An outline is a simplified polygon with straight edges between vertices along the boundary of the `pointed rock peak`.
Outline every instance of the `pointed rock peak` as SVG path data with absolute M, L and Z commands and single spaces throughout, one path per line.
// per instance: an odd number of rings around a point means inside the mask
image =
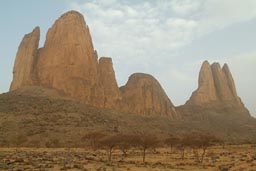
M 230 70 L 227 64 L 225 63 L 222 68 L 222 70 L 226 76 L 227 77 L 232 77 Z
M 226 64 L 228 63 L 224 63 L 223 68 L 228 68 L 229 69 L 228 65 Z
M 238 102 L 240 103 L 240 101 L 237 95 L 235 84 L 231 73 L 229 68 L 227 64 L 224 64 L 223 68 L 222 69 L 223 72 L 226 78 L 227 82 L 228 85 L 230 89 L 232 94 L 233 94 L 233 96 L 237 101 Z
M 201 67 L 199 75 L 199 85 L 206 81 L 207 80 L 211 79 L 212 75 L 211 68 L 211 66 L 208 61 L 204 61 Z
M 112 59 L 108 57 L 101 57 L 99 60 L 99 65 L 98 69 L 99 77 L 99 84 L 98 89 L 99 91 L 103 91 L 103 95 L 102 95 L 101 99 L 104 99 L 103 106 L 101 107 L 109 108 L 113 108 L 111 109 L 117 108 L 116 101 L 120 99 L 120 92 L 116 81 L 114 69 L 113 68 Z
M 195 105 L 204 107 L 206 106 L 210 106 L 215 108 L 213 109 L 220 109 L 225 108 L 237 111 L 239 111 L 242 113 L 248 113 L 246 108 L 245 108 L 237 94 L 234 81 L 232 77 L 231 73 L 227 64 L 224 64 L 222 68 L 221 68 L 220 64 L 215 62 L 211 66 L 206 60 L 203 64 L 199 74 L 199 84 L 198 88 L 194 93 L 193 91 L 192 95 L 186 104 L 191 105 Z
M 221 65 L 219 63 L 215 62 L 211 65 L 211 66 L 213 70 L 221 70 Z
M 206 66 L 210 66 L 210 62 L 209 64 L 208 60 L 206 60 L 202 63 L 202 67 Z
M 13 73 L 13 80 L 10 89 L 11 91 L 25 86 L 32 85 L 34 81 L 35 77 L 35 74 L 33 73 L 34 69 L 35 62 L 37 59 L 37 55 L 39 42 L 40 36 L 40 28 L 36 27 L 32 32 L 25 35 L 19 46 L 18 53 L 17 51 Z
M 32 33 L 39 34 L 40 34 L 40 28 L 41 27 L 37 26 L 33 29 Z
M 216 92 L 214 82 L 213 75 L 212 71 L 211 66 L 208 61 L 204 61 L 201 68 L 199 73 L 198 86 L 197 90 L 194 92 L 193 93 L 189 100 L 185 103 L 187 104 L 198 105 L 200 105 L 213 102 L 217 100 Z

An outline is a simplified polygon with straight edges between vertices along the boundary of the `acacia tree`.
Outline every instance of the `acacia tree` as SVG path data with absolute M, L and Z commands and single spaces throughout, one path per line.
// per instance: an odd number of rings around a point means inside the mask
M 217 138 L 214 136 L 208 133 L 194 132 L 192 132 L 192 133 L 184 135 L 181 141 L 181 144 L 185 147 L 183 148 L 187 147 L 191 148 L 193 150 L 194 156 L 196 161 L 202 163 L 204 159 L 206 152 L 207 148 L 212 145 L 216 142 L 217 142 Z M 201 155 L 200 155 L 199 151 L 200 149 L 203 151 Z
M 91 132 L 82 137 L 82 141 L 88 141 L 93 150 L 96 150 L 98 147 L 101 139 L 105 137 L 105 134 L 104 134 L 100 132 Z
M 113 153 L 115 148 L 117 147 L 120 142 L 120 136 L 116 135 L 111 135 L 113 136 L 108 136 L 103 138 L 103 139 L 100 140 L 100 143 L 101 147 L 102 147 L 107 150 L 106 151 L 108 157 L 108 161 L 111 162 L 112 156 Z
M 207 148 L 213 145 L 218 142 L 218 139 L 214 136 L 210 134 L 206 133 L 208 134 L 201 134 L 197 137 L 199 137 L 198 146 L 200 148 L 203 150 L 203 154 L 202 152 L 201 159 L 198 161 L 202 163 L 204 159 L 206 152 Z
M 133 147 L 136 146 L 136 142 L 137 136 L 133 135 L 119 135 L 120 140 L 118 144 L 119 149 L 121 150 L 124 156 L 127 156 L 128 150 Z
M 172 151 L 173 147 L 177 145 L 180 141 L 180 140 L 177 136 L 171 135 L 166 139 L 165 139 L 164 143 L 168 146 L 170 147 L 172 153 Z
M 141 150 L 143 159 L 143 163 L 145 163 L 146 153 L 147 150 L 150 149 L 155 148 L 157 146 L 158 142 L 157 138 L 154 136 L 145 134 L 141 134 L 141 135 L 135 137 L 134 140 L 137 145 L 140 149 Z

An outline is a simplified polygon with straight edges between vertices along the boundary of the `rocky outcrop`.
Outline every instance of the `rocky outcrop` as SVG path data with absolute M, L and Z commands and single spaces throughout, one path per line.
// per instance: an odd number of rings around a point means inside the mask
M 111 58 L 103 57 L 98 60 L 97 52 L 94 49 L 89 29 L 84 20 L 83 16 L 79 13 L 75 11 L 71 11 L 62 15 L 47 32 L 46 40 L 43 47 L 38 50 L 39 32 L 39 28 L 35 29 L 31 34 L 26 35 L 22 42 L 18 52 L 14 69 L 14 78 L 11 90 L 22 88 L 25 86 L 38 86 L 55 89 L 69 97 L 97 107 L 114 109 L 124 112 L 131 112 L 141 114 L 145 114 L 176 115 L 174 107 L 163 90 L 158 82 L 151 76 L 140 74 L 131 76 L 127 85 L 121 88 L 122 94 L 120 91 L 117 84 Z
M 199 85 L 197 90 L 194 92 L 193 93 L 190 99 L 187 103 L 194 104 L 201 104 L 210 103 L 216 101 L 217 101 L 217 97 L 216 92 L 215 85 L 212 72 L 211 66 L 208 61 L 204 61 L 206 62 L 203 62 L 199 75 L 198 85 Z
M 43 48 L 40 49 L 38 58 L 37 69 L 38 78 L 41 86 L 50 87 L 65 92 L 69 96 L 76 98 L 84 102 L 89 104 L 97 98 L 94 89 L 96 89 L 98 72 L 97 70 L 98 66 L 98 60 L 94 50 L 88 26 L 86 24 L 83 17 L 79 12 L 71 11 L 61 16 L 47 32 L 46 40 Z
M 37 27 L 30 33 L 25 35 L 22 41 L 19 46 L 18 51 L 16 55 L 16 58 L 13 71 L 13 80 L 11 84 L 10 89 L 11 91 L 24 86 L 33 85 L 35 80 L 34 70 L 35 68 L 35 64 L 37 56 L 37 52 L 40 36 L 40 29 L 41 28 Z
M 137 73 L 130 76 L 128 81 L 125 86 L 124 86 L 120 88 L 122 97 L 122 106 L 121 110 L 124 111 L 134 113 L 139 113 L 144 115 L 155 114 L 170 116 L 174 118 L 178 117 L 176 113 L 175 109 L 172 103 L 159 83 L 153 76 L 146 74 L 141 73 Z
M 233 96 L 236 100 L 238 102 L 240 102 L 240 99 L 238 97 L 234 81 L 228 66 L 227 64 L 224 64 L 223 68 L 222 69 L 222 70 L 224 73 L 229 89 L 231 92 Z
M 228 83 L 224 73 L 221 68 L 220 64 L 218 63 L 213 63 L 211 67 L 212 68 L 212 72 L 214 81 L 215 88 L 216 90 L 216 94 L 218 98 L 218 100 L 223 102 L 233 100 L 235 98 L 231 93 L 231 91 L 228 85 Z
M 213 63 L 211 66 L 206 60 L 202 65 L 199 75 L 198 88 L 192 95 L 185 105 L 191 108 L 200 106 L 204 108 L 211 108 L 219 111 L 224 110 L 231 111 L 235 111 L 235 113 L 244 114 L 249 116 L 249 113 L 240 99 L 237 94 L 234 81 L 228 66 L 226 63 L 221 69 L 220 63 Z
M 134 113 L 146 115 L 153 114 L 169 116 L 173 118 L 179 118 L 175 108 L 169 99 L 161 86 L 155 78 L 147 74 L 135 74 L 131 75 L 126 85 L 120 88 L 118 88 L 111 58 L 103 57 L 98 60 L 97 52 L 94 49 L 89 29 L 84 20 L 83 16 L 79 13 L 75 11 L 71 11 L 62 15 L 47 32 L 46 40 L 43 47 L 38 49 L 40 34 L 39 26 L 24 37 L 19 47 L 16 58 L 13 74 L 13 80 L 10 89 L 11 91 L 29 86 L 36 86 L 54 89 L 62 93 L 65 97 L 76 99 L 83 103 L 92 105 L 97 107 L 113 109 L 123 112 Z M 246 109 L 237 94 L 233 78 L 227 65 L 225 64 L 222 69 L 219 64 L 215 63 L 211 65 L 205 60 L 200 71 L 198 88 L 192 95 L 190 99 L 185 105 L 192 108 L 195 106 L 213 106 L 219 108 L 219 106 L 232 108 L 241 113 L 249 113 Z
M 117 103 L 121 98 L 121 96 L 117 83 L 115 76 L 115 73 L 113 68 L 112 59 L 110 58 L 105 57 L 101 57 L 99 61 L 99 74 L 98 89 L 102 90 L 104 98 L 103 96 L 104 101 L 103 103 L 103 107 L 110 108 L 118 108 Z

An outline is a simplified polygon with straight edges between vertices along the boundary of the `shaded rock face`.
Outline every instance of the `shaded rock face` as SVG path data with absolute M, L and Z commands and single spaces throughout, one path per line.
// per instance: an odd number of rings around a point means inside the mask
M 71 11 L 64 14 L 59 18 L 47 32 L 46 40 L 43 47 L 38 49 L 38 44 L 40 35 L 38 27 L 31 33 L 25 36 L 21 44 L 17 54 L 14 70 L 14 76 L 10 91 L 29 86 L 38 86 L 55 89 L 69 97 L 76 99 L 84 103 L 93 105 L 97 107 L 114 109 L 124 112 L 130 112 L 140 114 L 157 114 L 174 116 L 176 113 L 173 105 L 158 82 L 151 76 L 143 74 L 136 74 L 131 76 L 126 86 L 119 89 L 116 80 L 111 58 L 103 57 L 98 60 L 97 52 L 94 49 L 89 29 L 84 20 L 83 16 L 79 13 L 75 11 Z
M 16 58 L 13 71 L 13 80 L 10 87 L 10 90 L 14 90 L 20 87 L 28 85 L 33 85 L 36 79 L 34 73 L 36 59 L 37 55 L 37 51 L 40 37 L 40 31 L 39 27 L 37 27 L 30 33 L 25 35 L 22 41 L 19 46 L 18 51 L 16 55 Z
M 120 89 L 122 97 L 122 110 L 127 112 L 145 114 L 143 115 L 152 114 L 157 114 L 171 116 L 174 118 L 178 117 L 176 113 L 175 109 L 173 105 L 159 83 L 155 78 L 150 75 L 146 74 L 138 73 L 130 76 L 128 81 L 125 86 L 121 87 Z
M 238 111 L 247 115 L 249 115 L 249 113 L 240 99 L 237 94 L 234 81 L 228 66 L 226 63 L 221 69 L 220 63 L 213 63 L 211 66 L 206 60 L 202 65 L 199 75 L 198 88 L 192 95 L 185 105 L 192 107 L 195 106 L 207 107 L 211 106 L 216 109 L 220 108 L 231 109 Z

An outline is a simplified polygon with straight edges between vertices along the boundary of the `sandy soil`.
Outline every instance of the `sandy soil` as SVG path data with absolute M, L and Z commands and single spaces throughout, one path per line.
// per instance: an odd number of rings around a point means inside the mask
M 196 171 L 256 171 L 256 147 L 249 145 L 238 145 L 236 146 L 227 146 L 224 148 L 220 146 L 212 147 L 207 150 L 207 154 L 202 164 L 195 160 L 195 155 L 191 149 L 186 150 L 184 159 L 181 158 L 181 151 L 176 149 L 171 150 L 167 148 L 156 149 L 156 151 L 148 151 L 146 158 L 146 163 L 143 163 L 141 153 L 137 149 L 130 150 L 126 157 L 118 150 L 114 151 L 112 162 L 108 162 L 105 150 L 100 150 L 94 151 L 86 149 L 69 149 L 57 148 L 53 149 L 45 148 L 19 148 L 17 152 L 15 148 L 0 148 L 0 170 L 3 171 L 59 171 L 63 170 L 70 171 L 182 171 L 180 170 Z M 198 154 L 202 154 L 200 150 Z

